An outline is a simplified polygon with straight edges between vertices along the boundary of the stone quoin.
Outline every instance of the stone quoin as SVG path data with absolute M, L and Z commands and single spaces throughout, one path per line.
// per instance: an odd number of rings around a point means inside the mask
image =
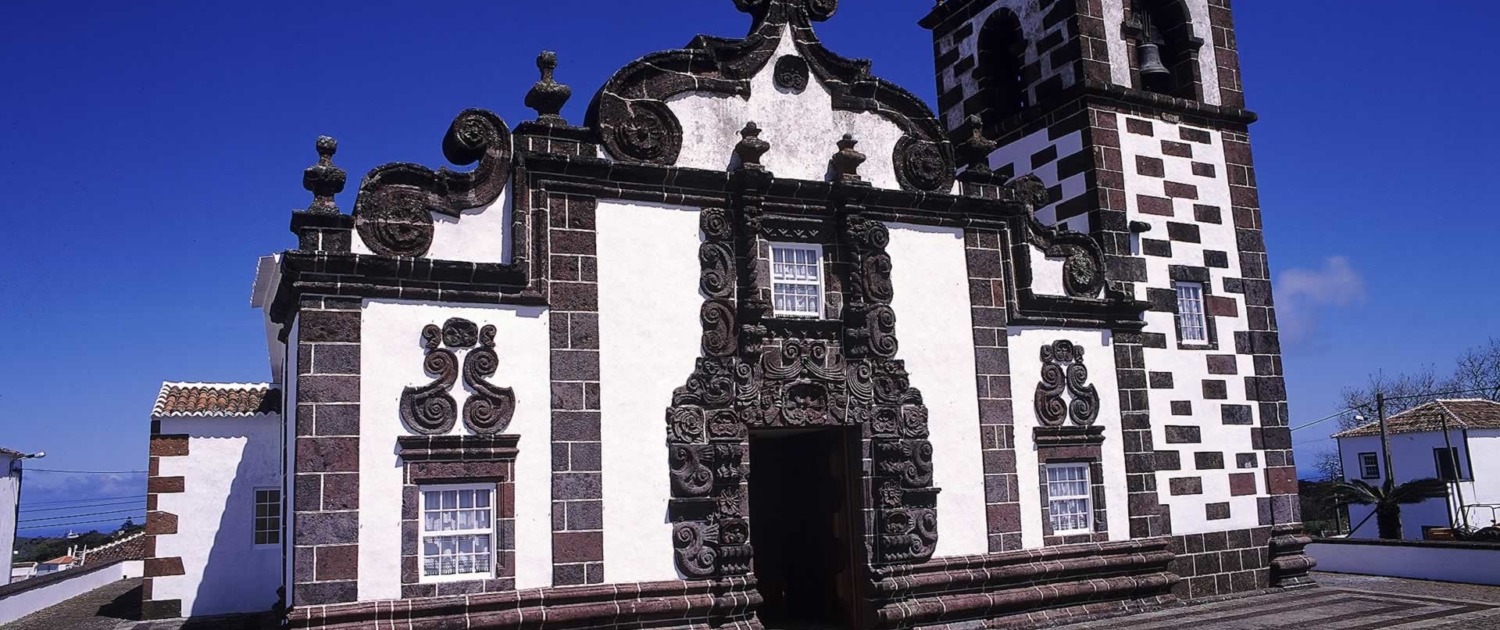
M 267 385 L 166 384 L 152 413 L 145 611 L 155 618 L 273 611 L 292 628 L 365 628 L 399 620 L 419 627 L 586 628 L 936 627 L 1031 623 L 1309 583 L 1276 325 L 1235 40 L 1229 0 L 943 0 L 919 23 L 934 34 L 938 109 L 822 45 L 813 26 L 836 16 L 838 0 L 733 0 L 752 22 L 744 39 L 707 37 L 627 63 L 596 92 L 578 126 L 565 119 L 567 59 L 543 52 L 527 103 L 538 117 L 513 126 L 487 110 L 462 110 L 443 137 L 444 155 L 466 172 L 396 162 L 364 176 L 348 215 L 334 201 L 346 182 L 333 138 L 320 138 L 303 183 L 314 199 L 290 218 L 297 247 L 260 260 L 251 304 L 264 312 L 272 373 Z

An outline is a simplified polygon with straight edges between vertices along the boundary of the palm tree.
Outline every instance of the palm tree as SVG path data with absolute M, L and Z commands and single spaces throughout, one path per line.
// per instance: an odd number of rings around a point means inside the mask
M 1332 489 L 1332 495 L 1339 504 L 1374 505 L 1380 539 L 1402 539 L 1401 505 L 1421 503 L 1427 499 L 1446 497 L 1449 491 L 1447 482 L 1433 478 L 1426 478 L 1395 485 L 1390 479 L 1378 487 L 1359 480 L 1340 482 Z

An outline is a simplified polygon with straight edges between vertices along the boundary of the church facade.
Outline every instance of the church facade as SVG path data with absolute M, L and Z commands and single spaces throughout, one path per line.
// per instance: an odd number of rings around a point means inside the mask
M 708 37 L 628 63 L 597 91 L 580 125 L 559 116 L 572 90 L 554 80 L 557 58 L 544 52 L 528 104 L 539 116 L 514 127 L 484 109 L 461 112 L 442 141 L 446 156 L 466 172 L 397 162 L 366 174 L 348 215 L 334 201 L 346 182 L 327 137 L 303 180 L 315 200 L 291 219 L 298 247 L 261 260 L 252 303 L 265 313 L 273 380 L 263 385 L 167 384 L 153 413 L 145 610 L 158 618 L 272 611 L 293 627 L 509 627 L 752 628 L 787 624 L 895 628 L 1043 621 L 1308 583 L 1275 318 L 1235 43 L 1229 0 L 944 0 L 920 23 L 934 34 L 939 110 L 821 45 L 813 26 L 834 16 L 837 0 L 733 0 L 752 22 L 744 39 Z

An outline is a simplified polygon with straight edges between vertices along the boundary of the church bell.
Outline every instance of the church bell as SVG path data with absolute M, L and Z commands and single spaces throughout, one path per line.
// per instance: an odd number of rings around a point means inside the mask
M 1148 79 L 1156 79 L 1170 76 L 1170 70 L 1163 65 L 1161 58 L 1159 44 L 1147 42 L 1139 45 L 1138 50 L 1139 67 L 1142 77 Z

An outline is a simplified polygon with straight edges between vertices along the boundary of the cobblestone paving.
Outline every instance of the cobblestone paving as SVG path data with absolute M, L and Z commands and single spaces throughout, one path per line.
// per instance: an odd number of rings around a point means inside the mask
M 1188 605 L 1163 611 L 1064 626 L 1068 630 L 1130 629 L 1137 630 L 1275 630 L 1287 628 L 1315 628 L 1319 630 L 1416 630 L 1420 629 L 1467 630 L 1500 630 L 1500 588 L 1366 576 L 1319 573 L 1314 575 L 1320 587 Z

